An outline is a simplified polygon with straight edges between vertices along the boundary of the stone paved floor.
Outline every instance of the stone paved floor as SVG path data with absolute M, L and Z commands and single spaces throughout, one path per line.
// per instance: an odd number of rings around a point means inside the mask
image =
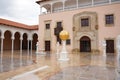
M 59 61 L 59 56 L 58 56 L 54 53 L 48 53 L 45 55 L 39 55 L 38 58 L 38 63 L 36 64 L 33 62 L 32 64 L 26 65 L 26 54 L 24 54 L 23 59 L 24 64 L 23 68 L 21 65 L 20 69 L 18 66 L 15 70 L 11 70 L 7 72 L 4 72 L 0 73 L 0 80 L 5 80 L 19 74 L 24 73 L 28 71 L 33 70 L 42 66 L 46 66 L 45 65 L 49 66 L 49 68 L 44 70 L 35 72 L 33 75 L 38 77 L 39 79 L 40 80 L 117 80 L 115 79 L 120 80 L 120 79 L 117 79 L 117 74 L 116 70 L 118 65 L 117 58 L 117 56 L 113 55 L 102 56 L 102 53 L 69 53 L 69 58 L 70 60 L 65 62 Z M 15 59 L 15 63 L 18 63 L 17 65 L 19 65 L 19 55 L 17 53 L 14 57 Z M 7 53 L 4 57 L 6 56 L 10 56 L 11 55 Z M 33 80 L 29 77 L 26 77 L 30 80 Z M 36 59 L 36 57 L 34 56 L 31 58 Z M 8 61 L 5 62 L 9 62 L 5 64 L 7 64 L 10 62 Z M 6 65 L 7 67 L 9 66 L 7 65 Z

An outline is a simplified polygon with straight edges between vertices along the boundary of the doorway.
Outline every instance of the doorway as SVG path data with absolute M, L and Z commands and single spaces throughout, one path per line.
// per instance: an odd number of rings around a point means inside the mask
M 114 40 L 106 40 L 106 53 L 114 53 Z
M 50 51 L 51 47 L 50 41 L 45 41 L 45 51 Z
M 91 52 L 91 41 L 89 37 L 85 36 L 83 36 L 80 40 L 80 52 Z

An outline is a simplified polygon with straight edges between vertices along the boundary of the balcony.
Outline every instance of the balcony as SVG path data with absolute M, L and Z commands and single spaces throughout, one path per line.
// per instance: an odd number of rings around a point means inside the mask
M 41 6 L 40 13 L 43 14 L 47 14 L 59 12 L 73 10 L 83 8 L 97 6 L 103 5 L 116 3 L 120 3 L 120 0 L 64 0 L 66 1 L 60 0 L 52 0 L 50 1 L 48 2 L 50 3 L 46 3 L 42 4 L 41 2 Z M 46 10 L 42 10 L 43 6 Z

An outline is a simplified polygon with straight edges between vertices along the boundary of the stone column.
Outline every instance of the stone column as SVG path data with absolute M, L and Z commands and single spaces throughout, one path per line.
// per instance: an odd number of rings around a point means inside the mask
M 21 34 L 20 41 L 20 68 L 22 65 L 22 42 L 23 38 Z
M 51 14 L 53 11 L 53 4 L 51 2 Z
M 102 43 L 103 47 L 103 56 L 106 56 L 106 43 L 105 39 Z
M 12 39 L 12 44 L 11 57 L 11 67 L 12 71 L 14 68 L 14 64 L 13 60 L 14 56 L 13 52 L 14 48 L 14 34 L 11 39 Z
M 94 0 L 92 0 L 92 6 L 94 6 Z
M 42 7 L 40 5 L 40 14 L 42 14 Z
M 29 62 L 29 54 L 30 56 L 29 51 L 29 40 L 30 42 L 29 38 L 27 44 L 28 42 L 27 46 L 28 44 L 27 49 L 27 62 Z
M 30 58 L 32 61 L 32 40 L 30 40 L 31 42 L 31 53 Z
M 4 36 L 2 34 L 1 39 L 1 54 L 3 54 L 3 44 Z
M 76 5 L 78 9 L 79 5 L 78 0 L 76 0 Z
M 65 8 L 65 0 L 63 2 L 63 12 Z
M 109 4 L 111 4 L 111 0 L 109 0 Z
M 13 53 L 14 47 L 14 36 L 12 36 L 11 40 L 12 38 L 12 48 L 11 52 Z
M 4 34 L 1 34 L 1 46 L 0 44 L 1 48 L 1 52 L 0 59 L 1 57 L 0 62 L 0 68 L 1 66 L 0 71 L 3 72 L 3 46 Z

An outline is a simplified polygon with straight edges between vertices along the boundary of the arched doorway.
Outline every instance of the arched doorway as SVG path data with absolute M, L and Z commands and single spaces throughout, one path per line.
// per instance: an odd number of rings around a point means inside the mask
M 28 37 L 26 33 L 23 34 L 23 35 L 22 48 L 23 50 L 27 50 L 27 44 L 28 46 L 27 37 Z
M 16 32 L 14 36 L 15 37 L 14 44 L 14 50 L 20 50 L 20 33 L 18 32 Z
M 34 34 L 33 35 L 32 48 L 34 50 L 36 50 L 36 45 L 38 41 L 38 35 L 36 33 Z
M 11 36 L 12 36 L 11 32 L 7 30 L 4 34 L 4 38 L 5 36 L 3 43 L 4 44 L 3 47 L 4 50 L 11 50 L 12 48 L 12 41 Z
M 91 52 L 91 41 L 89 37 L 85 36 L 83 36 L 80 40 L 80 52 Z

